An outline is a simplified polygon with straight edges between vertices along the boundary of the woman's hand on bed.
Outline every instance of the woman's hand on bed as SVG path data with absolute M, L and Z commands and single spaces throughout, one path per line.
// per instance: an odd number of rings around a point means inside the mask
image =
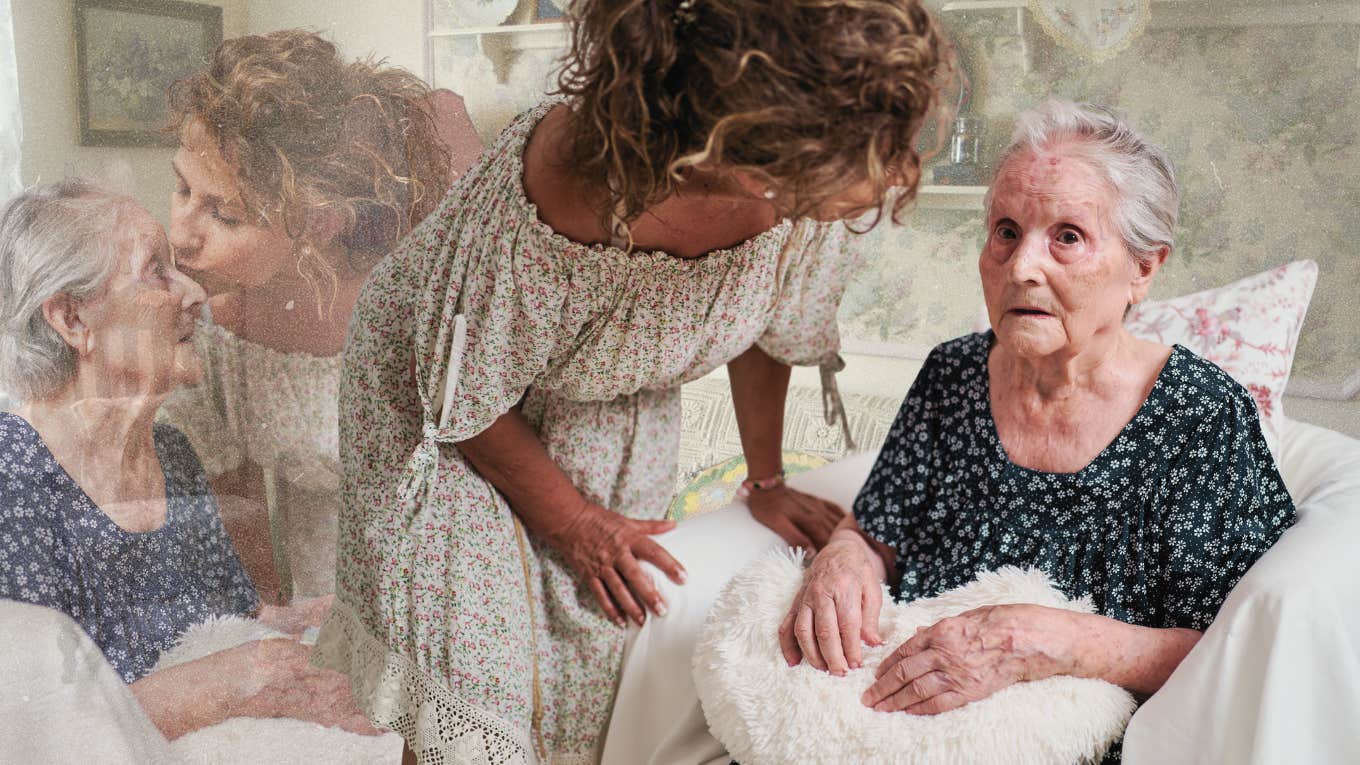
M 625 615 L 632 618 L 639 626 L 644 624 L 647 609 L 660 616 L 666 613 L 666 604 L 651 577 L 640 565 L 640 561 L 647 561 L 663 572 L 676 584 L 685 582 L 685 569 L 671 554 L 650 537 L 674 529 L 674 521 L 666 520 L 651 521 L 630 519 L 601 507 L 588 503 L 555 537 L 552 543 L 580 579 L 588 585 L 605 614 L 618 625 L 625 625 Z
M 791 667 L 806 659 L 812 667 L 840 676 L 862 665 L 862 644 L 878 645 L 883 642 L 877 630 L 882 603 L 882 568 L 875 565 L 874 553 L 857 531 L 843 529 L 837 531 L 811 564 L 789 612 L 778 630 L 781 651 Z
M 1069 611 L 1026 604 L 980 607 L 921 629 L 886 658 L 876 670 L 877 681 L 861 696 L 862 704 L 883 712 L 904 711 L 915 714 L 938 714 L 987 697 L 1016 682 L 1034 680 L 1061 674 L 1075 674 L 1075 648 L 1083 637 L 1078 619 L 1081 615 Z
M 830 537 L 845 514 L 844 510 L 834 503 L 793 489 L 785 484 L 781 484 L 775 488 L 753 491 L 745 502 L 753 517 L 776 533 L 791 546 L 803 548 L 814 554 L 826 545 Z

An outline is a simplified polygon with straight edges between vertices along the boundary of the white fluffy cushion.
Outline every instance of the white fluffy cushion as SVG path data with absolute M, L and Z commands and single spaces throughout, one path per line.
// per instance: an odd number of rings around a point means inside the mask
M 920 627 L 983 605 L 1030 603 L 1091 613 L 1090 599 L 1068 600 L 1041 571 L 1006 567 L 938 597 L 894 605 L 886 596 L 879 627 L 886 643 L 878 648 L 865 647 L 864 667 L 839 678 L 803 664 L 790 669 L 781 654 L 775 634 L 801 583 L 803 558 L 780 551 L 758 560 L 731 581 L 707 617 L 694 657 L 694 679 L 710 729 L 736 760 L 744 765 L 787 763 L 958 763 L 995 762 L 1067 765 L 1084 760 L 1097 761 L 1122 732 L 1136 705 L 1128 692 L 1105 681 L 1060 677 L 1013 685 L 988 698 L 936 716 L 876 712 L 860 704 L 859 697 L 873 681 L 875 667 Z
M 282 719 L 233 718 L 182 736 L 170 744 L 173 751 L 182 762 L 206 765 L 226 765 L 238 763 L 277 763 L 281 765 L 363 764 L 401 761 L 402 739 L 394 733 L 377 736 L 364 736 L 302 720 Z M 160 655 L 156 669 L 163 669 L 200 658 L 254 640 L 283 636 L 253 619 L 231 616 L 211 618 L 185 631 L 175 646 Z

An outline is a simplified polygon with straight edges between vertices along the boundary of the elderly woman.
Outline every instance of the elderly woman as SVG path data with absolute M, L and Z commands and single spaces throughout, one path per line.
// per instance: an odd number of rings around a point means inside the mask
M 1030 605 L 1010 605 L 976 609 L 919 631 L 888 656 L 861 701 L 879 711 L 935 714 L 987 696 L 1013 683 L 1061 674 L 1108 680 L 1144 697 L 1157 691 L 1210 624 L 1230 589 L 1294 520 L 1294 508 L 1268 451 L 1251 396 L 1222 370 L 1187 350 L 1133 338 L 1121 325 L 1127 307 L 1142 300 L 1172 247 L 1179 197 L 1168 158 L 1104 109 L 1053 100 L 1021 117 L 1011 144 L 1003 153 L 987 205 L 987 235 L 979 264 L 992 331 L 946 342 L 933 351 L 915 381 L 854 509 L 813 562 L 778 635 L 786 658 L 840 674 L 862 662 L 861 640 L 878 644 L 879 585 L 886 581 L 903 600 L 929 596 L 968 582 L 976 573 L 1009 564 L 1040 567 L 1070 596 L 1090 595 L 1097 613 L 1089 615 Z
M 0 381 L 26 401 L 15 413 L 0 413 L 0 596 L 66 612 L 89 635 L 162 732 L 170 738 L 233 716 L 288 716 L 372 731 L 350 706 L 345 678 L 309 667 L 307 648 L 292 640 L 256 641 L 166 670 L 151 672 L 159 656 L 187 627 L 217 615 L 256 615 L 275 628 L 295 635 L 319 619 L 324 602 L 297 609 L 263 608 L 227 537 L 197 456 L 178 430 L 153 423 L 158 406 L 176 386 L 198 380 L 201 370 L 191 339 L 204 292 L 172 265 L 167 237 L 154 219 L 133 201 L 73 180 L 25 191 L 0 209 Z

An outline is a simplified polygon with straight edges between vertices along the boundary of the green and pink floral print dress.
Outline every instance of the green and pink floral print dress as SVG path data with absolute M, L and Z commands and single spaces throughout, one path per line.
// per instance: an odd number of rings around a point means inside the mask
M 609 716 L 620 664 L 623 630 L 610 622 L 554 550 L 527 533 L 501 495 L 464 460 L 454 443 L 477 435 L 517 403 L 558 465 L 587 499 L 633 519 L 664 516 L 673 485 L 680 431 L 680 385 L 703 376 L 755 344 L 785 363 L 840 369 L 836 307 L 855 263 L 844 247 L 852 234 L 842 225 L 785 222 L 737 246 L 692 259 L 571 242 L 540 221 L 522 186 L 522 154 L 531 130 L 556 102 L 548 101 L 518 117 L 409 239 L 374 269 L 353 314 L 340 389 L 341 512 L 335 608 L 322 630 L 313 663 L 349 673 L 359 702 L 376 723 L 401 732 L 422 763 L 595 762 Z M 454 340 L 457 325 L 466 326 L 465 342 Z

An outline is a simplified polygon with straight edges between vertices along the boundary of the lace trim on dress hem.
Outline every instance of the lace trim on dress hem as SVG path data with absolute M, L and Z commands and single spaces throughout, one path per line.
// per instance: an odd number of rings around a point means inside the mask
M 354 699 L 375 726 L 388 728 L 400 734 L 422 765 L 528 765 L 533 761 L 527 734 L 493 714 L 480 710 L 462 699 L 407 658 L 390 650 L 387 645 L 369 632 L 351 607 L 337 599 L 323 626 L 311 659 L 312 665 L 344 673 L 350 677 Z M 577 756 L 551 757 L 551 763 L 573 764 Z

